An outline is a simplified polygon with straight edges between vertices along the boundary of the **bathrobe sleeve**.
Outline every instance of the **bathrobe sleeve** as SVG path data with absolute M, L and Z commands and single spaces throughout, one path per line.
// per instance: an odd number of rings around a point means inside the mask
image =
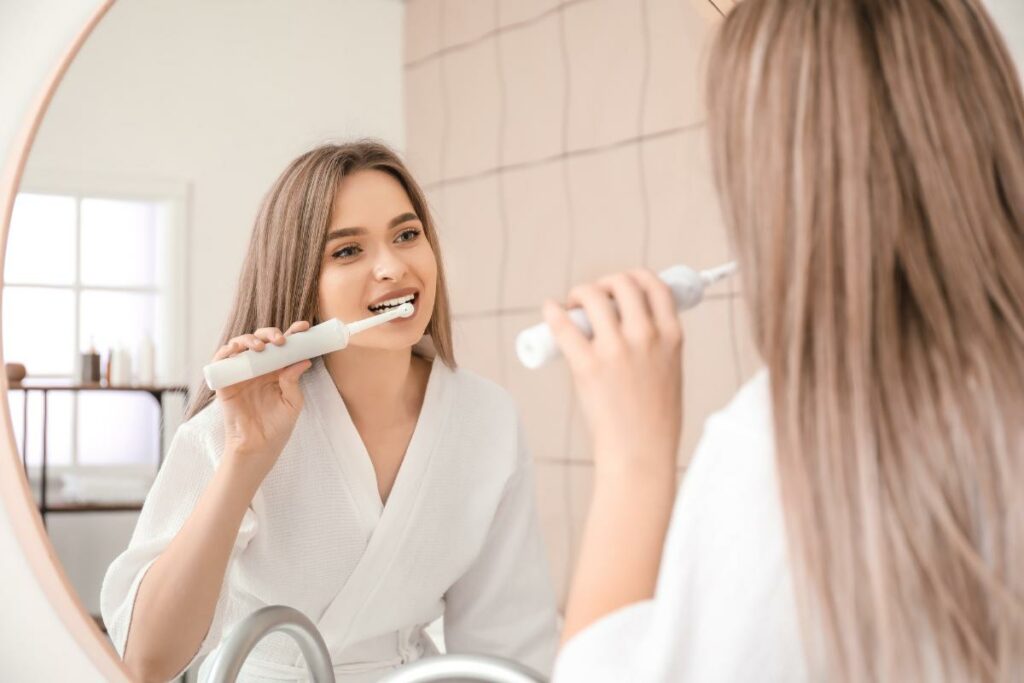
M 534 484 L 531 462 L 521 423 L 517 419 L 516 438 L 516 466 L 506 485 L 482 550 L 468 571 L 447 591 L 444 624 L 446 651 L 450 653 L 495 655 L 517 661 L 547 676 L 551 670 L 557 645 L 557 607 L 533 494 Z
M 786 549 L 781 504 L 777 490 L 766 376 L 749 383 L 723 412 L 711 417 L 680 488 L 667 537 L 654 599 L 623 607 L 583 629 L 565 644 L 556 662 L 553 683 L 572 683 L 694 681 L 701 682 L 804 681 L 807 677 Z
M 175 434 L 164 462 L 148 494 L 128 547 L 109 566 L 102 585 L 100 600 L 102 616 L 110 637 L 119 655 L 123 658 L 138 589 L 149 568 L 176 535 L 190 515 L 212 476 L 219 453 L 210 435 L 198 429 L 190 422 L 182 425 Z M 211 651 L 221 639 L 228 592 L 226 579 L 221 591 L 209 631 L 186 669 L 199 657 Z M 231 561 L 243 550 L 256 532 L 256 517 L 251 508 L 244 515 L 234 546 Z M 226 576 L 230 577 L 231 565 L 230 561 Z

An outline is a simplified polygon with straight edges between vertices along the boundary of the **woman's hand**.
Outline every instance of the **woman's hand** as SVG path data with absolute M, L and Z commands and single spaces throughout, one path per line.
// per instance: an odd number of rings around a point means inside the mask
M 225 430 L 225 454 L 255 476 L 256 483 L 261 482 L 272 467 L 288 440 L 303 406 L 303 396 L 298 383 L 300 376 L 312 365 L 308 359 L 276 371 L 215 391 L 222 407 Z M 288 335 L 309 329 L 309 322 L 299 321 L 292 324 L 285 333 L 274 327 L 262 328 L 253 333 L 235 337 L 217 351 L 213 361 L 234 356 L 247 350 L 262 351 L 267 343 L 284 345 Z
M 594 284 L 579 286 L 570 291 L 569 305 L 583 305 L 595 334 L 589 341 L 554 302 L 545 302 L 544 316 L 571 367 L 580 402 L 594 438 L 594 484 L 574 577 L 567 601 L 562 642 L 599 619 L 623 606 L 654 597 L 663 545 L 668 528 L 675 491 L 675 460 L 682 423 L 681 372 L 682 333 L 674 301 L 667 285 L 648 270 L 635 270 L 603 278 Z
M 663 469 L 669 463 L 674 469 L 682 422 L 682 387 L 681 356 L 683 337 L 674 300 L 668 286 L 649 270 L 639 269 L 607 276 L 592 284 L 580 285 L 571 290 L 568 301 L 569 306 L 583 306 L 595 334 L 590 341 L 574 326 L 564 310 L 552 301 L 544 302 L 544 316 L 571 368 L 578 397 L 594 440 L 595 466 Z

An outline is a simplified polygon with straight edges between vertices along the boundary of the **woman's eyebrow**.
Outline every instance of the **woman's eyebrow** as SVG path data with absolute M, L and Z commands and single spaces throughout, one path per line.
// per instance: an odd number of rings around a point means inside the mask
M 329 242 L 335 239 L 357 235 L 365 234 L 368 232 L 366 228 L 360 227 L 348 227 L 331 230 L 327 235 L 326 240 Z M 389 221 L 388 225 L 388 229 L 392 229 L 397 226 L 408 221 L 419 220 L 418 216 L 415 213 L 407 212 L 397 216 Z

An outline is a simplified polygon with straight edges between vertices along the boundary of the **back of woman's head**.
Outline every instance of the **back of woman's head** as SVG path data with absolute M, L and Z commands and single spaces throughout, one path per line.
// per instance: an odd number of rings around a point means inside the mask
M 780 481 L 807 643 L 822 643 L 826 672 L 845 680 L 1020 680 L 1024 675 L 1024 108 L 1018 76 L 1001 38 L 977 0 L 744 0 L 725 21 L 711 56 L 708 95 L 710 137 L 725 222 L 741 266 L 754 337 L 770 372 Z
M 450 367 L 455 367 L 448 293 L 436 228 L 423 191 L 397 154 L 384 144 L 370 139 L 346 143 L 321 145 L 299 156 L 281 173 L 265 196 L 259 210 L 239 279 L 235 299 L 219 344 L 264 327 L 276 327 L 285 331 L 294 321 L 305 320 L 314 325 L 319 322 L 318 289 L 328 228 L 338 188 L 343 178 L 360 171 L 375 170 L 389 174 L 399 182 L 407 194 L 435 256 L 437 268 L 436 294 L 430 320 L 426 329 L 439 359 Z M 205 384 L 198 384 L 184 417 L 188 420 L 210 403 L 215 395 Z

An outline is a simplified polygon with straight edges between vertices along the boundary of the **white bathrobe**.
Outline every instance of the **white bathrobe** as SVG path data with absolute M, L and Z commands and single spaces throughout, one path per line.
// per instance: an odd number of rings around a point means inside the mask
M 439 359 L 433 362 L 421 413 L 386 505 L 379 498 L 375 473 L 367 451 L 322 360 L 317 359 L 300 380 L 305 402 L 292 436 L 244 515 L 209 632 L 195 657 L 212 652 L 233 624 L 264 605 L 284 604 L 298 609 L 316 623 L 329 648 L 339 682 L 375 681 L 393 668 L 437 651 L 423 628 L 443 614 L 447 652 L 499 655 L 549 674 L 557 643 L 556 606 L 535 509 L 530 461 L 513 399 L 497 385 L 462 369 L 453 372 Z M 143 509 L 129 546 L 109 567 L 101 592 L 102 614 L 117 651 L 123 655 L 138 586 L 150 566 L 183 525 L 211 477 L 223 451 L 222 412 L 216 401 L 179 428 Z M 308 680 L 298 647 L 284 634 L 271 634 L 253 650 L 239 681 Z M 200 681 L 208 675 L 212 656 L 200 668 Z
M 573 636 L 560 653 L 554 671 L 553 683 L 665 683 L 677 681 L 703 683 L 786 683 L 822 679 L 819 647 L 809 647 L 815 666 L 808 667 L 799 625 L 774 455 L 774 433 L 767 371 L 762 371 L 747 383 L 725 409 L 709 418 L 678 495 L 662 557 L 655 598 L 618 609 Z

